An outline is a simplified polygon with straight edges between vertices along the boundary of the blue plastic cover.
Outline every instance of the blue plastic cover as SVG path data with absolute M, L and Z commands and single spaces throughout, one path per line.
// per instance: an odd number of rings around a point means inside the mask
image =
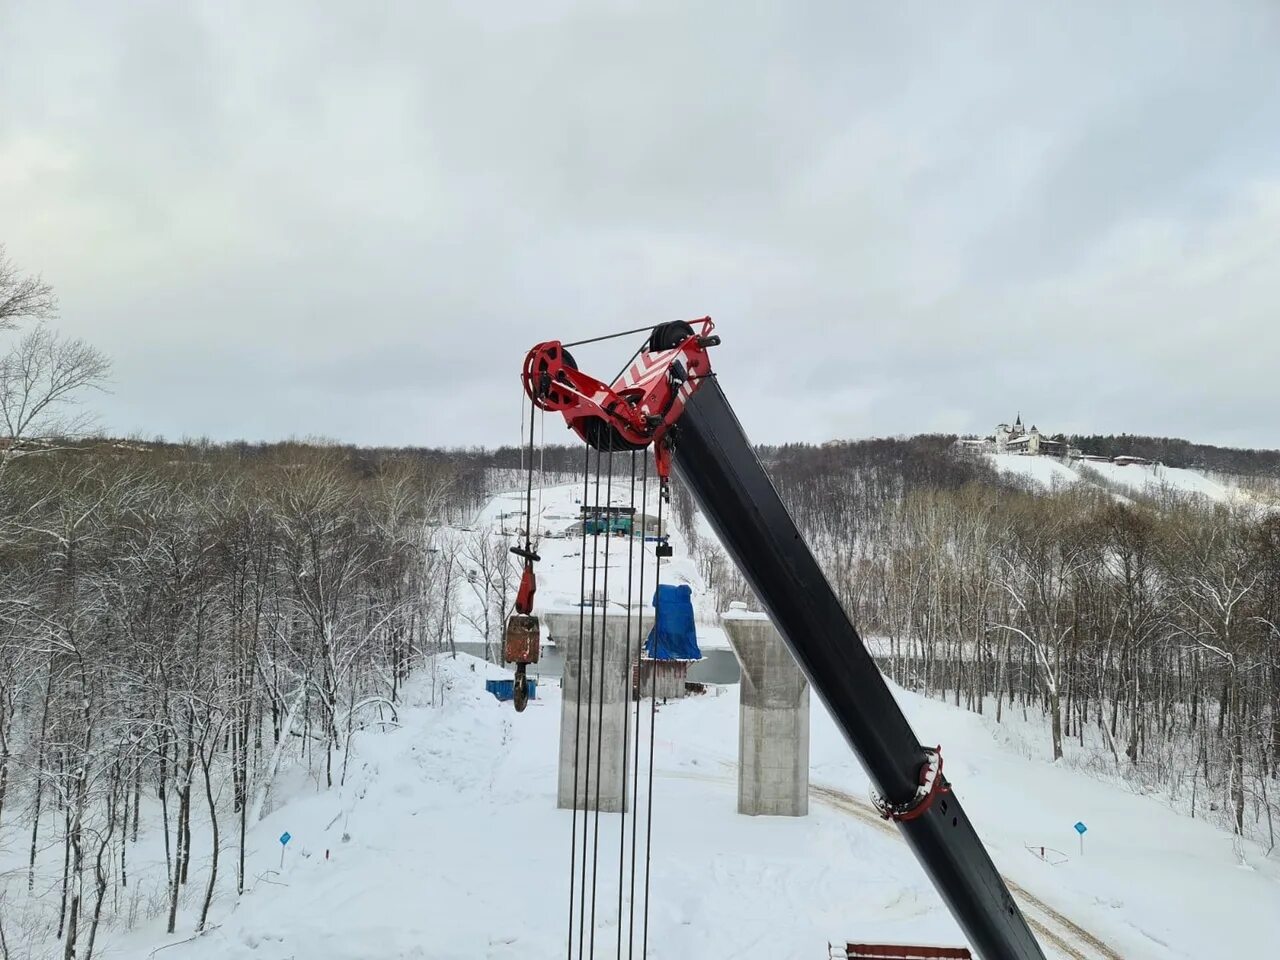
M 655 623 L 649 634 L 646 646 L 646 652 L 649 658 L 657 660 L 700 660 L 701 654 L 697 643 L 691 592 L 689 585 L 672 585 L 660 584 L 654 596 Z
M 485 684 L 486 691 L 492 694 L 500 701 L 508 701 L 514 699 L 514 679 L 486 679 Z M 527 678 L 526 682 L 529 699 L 536 699 L 537 680 L 533 678 Z

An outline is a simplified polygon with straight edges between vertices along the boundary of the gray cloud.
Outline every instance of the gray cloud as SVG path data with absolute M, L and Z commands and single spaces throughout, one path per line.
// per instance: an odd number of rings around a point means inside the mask
M 63 328 L 95 341 L 116 359 L 115 390 L 99 404 L 113 431 L 257 438 L 322 435 L 368 443 L 495 444 L 517 438 L 519 360 L 530 343 L 712 313 L 725 339 L 717 365 L 752 436 L 767 441 L 985 428 L 1017 407 L 1048 429 L 1174 433 L 1208 441 L 1278 446 L 1275 303 L 1280 302 L 1280 18 L 1271 2 L 1039 5 L 985 2 L 950 8 L 862 3 L 688 4 L 560 1 L 516 4 L 28 4 L 0 12 L 0 237 L 15 260 L 43 273 L 60 291 Z M 611 373 L 628 348 L 590 350 L 584 361 Z

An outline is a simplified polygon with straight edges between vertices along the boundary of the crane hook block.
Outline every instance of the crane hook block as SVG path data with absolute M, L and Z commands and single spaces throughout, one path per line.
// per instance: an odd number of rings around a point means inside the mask
M 537 617 L 526 614 L 514 614 L 509 619 L 506 627 L 504 647 L 504 660 L 521 666 L 538 662 L 540 651 L 540 625 Z
M 536 591 L 536 577 L 531 560 L 527 560 L 519 584 L 515 601 L 515 613 L 527 615 L 531 615 Z

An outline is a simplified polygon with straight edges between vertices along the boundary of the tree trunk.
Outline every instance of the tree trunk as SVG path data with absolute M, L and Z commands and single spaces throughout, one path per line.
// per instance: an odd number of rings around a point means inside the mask
M 10 724 L 13 714 L 12 710 L 6 711 L 3 698 L 0 696 L 0 823 L 3 823 L 3 813 L 8 784 L 10 756 L 9 733 Z
M 71 897 L 66 913 L 66 938 L 64 944 L 64 960 L 75 960 L 79 926 L 79 919 L 83 901 L 83 796 L 77 796 L 77 811 L 71 819 L 71 826 L 69 832 L 69 850 L 71 854 Z M 81 788 L 77 788 L 78 795 Z
M 173 861 L 169 830 L 170 824 L 166 783 L 168 772 L 168 752 L 169 746 L 167 736 L 162 736 L 161 731 L 164 727 L 159 727 L 157 731 L 158 745 L 158 786 L 157 791 L 162 810 L 162 831 L 164 838 L 167 871 L 165 876 L 170 879 L 173 874 Z
M 1063 757 L 1061 712 L 1060 703 L 1060 696 L 1056 686 L 1051 686 L 1048 692 L 1048 697 L 1051 714 L 1051 720 L 1053 751 L 1053 758 L 1055 762 Z
M 100 840 L 95 863 L 96 898 L 93 915 L 87 942 L 84 960 L 91 960 L 101 916 L 108 880 L 103 861 L 104 855 L 107 851 L 116 822 L 115 805 L 108 800 L 108 820 L 106 830 Z M 121 814 L 122 840 L 126 831 L 127 815 Z M 127 799 L 128 793 L 127 785 L 121 789 L 121 795 Z M 112 789 L 114 794 L 116 787 L 114 783 Z
M 220 840 L 218 819 L 211 784 L 209 761 L 201 751 L 201 758 L 206 796 L 209 810 L 212 835 L 212 853 L 210 873 L 205 896 L 196 932 L 202 932 L 205 927 L 216 884 L 218 869 Z
M 64 934 L 66 923 L 66 915 L 70 883 L 71 847 L 71 830 L 70 826 L 71 808 L 69 804 L 64 807 L 64 865 L 62 879 L 59 923 L 57 936 L 60 940 Z
M 53 680 L 53 656 L 51 653 L 49 663 L 47 680 L 42 709 L 39 739 L 36 746 L 35 794 L 33 800 L 32 826 L 28 875 L 28 894 L 34 891 L 34 870 L 37 852 L 43 790 L 45 750 L 47 727 Z
M 1230 748 L 1232 771 L 1231 779 L 1232 799 L 1234 807 L 1234 826 L 1236 834 L 1243 837 L 1245 813 L 1244 754 L 1245 700 L 1237 679 L 1233 679 L 1232 684 L 1234 704 L 1233 705 L 1231 725 L 1231 744 Z

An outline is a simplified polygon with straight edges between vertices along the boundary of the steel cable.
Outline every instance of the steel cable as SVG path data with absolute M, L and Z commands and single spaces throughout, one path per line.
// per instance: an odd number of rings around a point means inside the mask
M 661 633 L 658 628 L 659 610 L 661 555 L 655 550 L 654 607 L 654 644 L 653 655 L 650 659 L 650 697 L 651 701 L 650 722 L 648 786 L 645 861 L 645 874 L 642 958 L 647 958 L 648 932 L 649 928 L 652 829 L 654 764 L 654 754 L 656 723 L 656 668 L 661 640 Z M 659 544 L 662 536 L 663 493 L 660 492 L 657 511 Z
M 584 957 L 586 912 L 587 830 L 587 805 L 591 780 L 591 756 L 592 734 L 591 720 L 596 656 L 596 590 L 598 579 L 598 523 L 597 534 L 592 537 L 593 545 L 591 594 L 590 633 L 587 668 L 586 767 L 583 782 L 583 835 L 581 869 L 581 895 L 579 907 L 579 958 Z M 596 461 L 593 510 L 590 516 L 595 519 L 600 513 L 600 481 L 601 459 L 597 450 Z M 584 500 L 584 534 L 589 517 Z M 594 888 L 595 878 L 593 873 L 592 882 Z M 581 716 L 576 721 L 581 724 Z
M 641 689 L 641 669 L 644 634 L 644 623 L 643 612 L 648 606 L 644 588 L 645 554 L 644 517 L 642 517 L 642 533 L 638 590 L 640 598 L 641 613 L 635 653 L 636 674 L 634 693 L 635 704 L 633 790 L 633 809 L 631 847 L 631 864 L 629 893 L 628 958 L 632 957 L 634 948 L 635 916 L 635 892 L 639 811 L 638 807 L 640 768 Z M 644 457 L 642 463 L 641 499 L 642 511 L 647 510 L 648 457 Z
M 579 675 L 577 679 L 577 702 L 575 716 L 573 773 L 572 790 L 572 814 L 570 868 L 567 960 L 572 960 L 575 878 L 577 854 L 577 807 L 579 767 L 580 721 L 582 698 L 581 667 L 583 660 L 583 652 L 585 608 L 580 604 L 577 652 L 577 660 Z M 584 517 L 581 553 L 580 596 L 585 593 L 586 557 L 586 536 L 585 509 L 589 488 L 590 464 L 590 447 L 584 443 L 583 497 Z M 567 670 L 567 655 L 562 668 L 562 679 Z
M 607 455 L 606 492 L 602 520 L 598 517 L 596 525 L 596 541 L 603 534 L 605 541 L 602 611 L 601 615 L 599 663 L 600 679 L 599 703 L 596 724 L 596 780 L 595 785 L 592 868 L 591 933 L 589 944 L 589 956 L 594 958 L 594 939 L 596 927 L 596 902 L 598 889 L 599 829 L 603 765 L 602 760 L 604 732 L 605 670 L 607 665 L 608 625 L 609 556 L 613 530 L 611 521 L 613 453 L 611 449 Z
M 631 511 L 631 527 L 629 531 L 627 581 L 627 610 L 624 642 L 625 652 L 623 659 L 623 691 L 622 708 L 623 730 L 621 744 L 621 810 L 618 865 L 617 958 L 622 959 L 622 947 L 626 828 L 628 772 L 629 722 L 632 684 L 631 671 L 631 633 L 633 606 L 635 526 L 636 520 L 635 496 L 636 488 L 636 452 L 632 450 L 630 462 L 630 479 L 629 504 Z M 643 538 L 643 512 L 641 512 L 641 535 Z

